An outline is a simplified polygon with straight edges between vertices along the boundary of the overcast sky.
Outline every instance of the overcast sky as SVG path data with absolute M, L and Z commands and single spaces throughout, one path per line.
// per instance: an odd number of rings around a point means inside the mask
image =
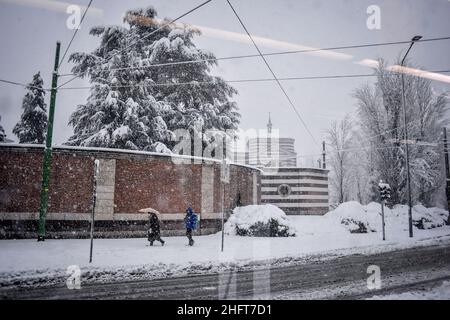
M 304 46 L 317 48 L 369 43 L 409 40 L 413 35 L 419 34 L 426 38 L 450 36 L 450 0 L 389 0 L 383 1 L 369 0 L 231 0 L 251 34 L 258 37 L 258 42 L 263 52 L 273 52 L 291 50 Z M 70 3 L 86 5 L 89 0 L 69 0 L 65 2 L 54 0 L 0 0 L 0 78 L 20 82 L 29 82 L 35 72 L 41 71 L 46 87 L 50 86 L 51 74 L 56 40 L 61 40 L 63 52 L 74 31 L 66 28 L 66 21 L 69 16 L 64 10 Z M 285 81 L 285 86 L 294 103 L 317 140 L 321 141 L 332 120 L 341 118 L 348 113 L 354 116 L 356 103 L 351 94 L 354 89 L 374 79 L 368 78 L 308 80 Z M 240 94 L 235 97 L 242 115 L 241 127 L 245 129 L 252 128 L 265 128 L 269 111 L 275 127 L 280 129 L 281 135 L 295 138 L 298 155 L 317 153 L 317 147 L 305 130 L 279 89 L 274 82 L 233 84 Z M 296 54 L 267 57 L 278 77 L 317 76 L 329 75 L 371 73 L 370 67 L 359 62 L 365 59 L 385 58 L 392 64 L 407 48 L 407 44 L 382 47 L 333 51 L 326 54 Z M 204 34 L 196 39 L 197 47 L 210 51 L 219 57 L 256 53 L 255 49 L 243 35 L 243 30 L 225 0 L 214 0 L 180 21 L 204 27 Z M 128 9 L 152 5 L 157 9 L 160 18 L 178 16 L 199 4 L 203 0 L 94 0 L 90 13 L 86 18 L 69 52 L 92 51 L 98 44 L 98 39 L 87 34 L 92 26 L 106 24 L 122 24 L 123 13 Z M 450 40 L 416 44 L 409 57 L 414 64 L 426 70 L 450 70 Z M 54 137 L 54 144 L 62 144 L 71 135 L 72 129 L 66 122 L 78 104 L 86 102 L 88 90 L 74 91 L 68 90 L 58 92 Z M 228 80 L 262 78 L 271 78 L 270 74 L 260 58 L 221 61 L 213 72 Z M 22 97 L 26 93 L 23 88 L 0 83 L 0 108 L 1 122 L 9 138 L 17 140 L 10 131 L 20 118 Z M 369 30 L 366 23 L 368 17 L 367 8 L 371 5 L 377 5 L 381 10 L 381 30 Z M 432 81 L 437 92 L 449 91 L 450 83 L 441 81 Z M 60 73 L 70 72 L 72 65 L 66 62 L 62 65 Z M 84 80 L 76 80 L 70 86 L 89 85 Z

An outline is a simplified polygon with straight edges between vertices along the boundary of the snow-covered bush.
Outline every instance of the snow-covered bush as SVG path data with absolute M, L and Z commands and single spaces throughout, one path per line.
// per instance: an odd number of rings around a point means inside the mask
M 366 222 L 355 220 L 351 218 L 343 218 L 341 221 L 342 224 L 346 226 L 350 233 L 368 233 L 368 231 L 374 232 L 376 231 L 372 229 L 371 230 L 368 222 Z
M 340 204 L 336 209 L 331 211 L 326 214 L 327 218 L 336 220 L 347 229 L 350 233 L 357 233 L 380 232 L 382 228 L 381 221 L 381 204 L 373 202 L 365 206 L 355 201 L 351 201 Z M 448 211 L 436 207 L 430 208 L 426 208 L 422 205 L 415 205 L 412 210 L 413 216 L 413 225 L 419 229 L 430 229 L 443 226 L 445 225 L 449 215 Z M 401 232 L 408 229 L 408 206 L 404 205 L 396 205 L 391 209 L 387 207 L 384 208 L 386 229 Z
M 443 226 L 445 225 L 449 215 L 448 211 L 438 208 L 426 208 L 422 205 L 417 205 L 413 207 L 412 215 L 413 217 L 413 224 L 419 229 L 430 229 Z
M 350 233 L 361 233 L 376 232 L 376 229 L 374 228 L 375 224 L 371 221 L 372 215 L 368 214 L 368 210 L 364 206 L 359 203 L 355 201 L 349 201 L 341 204 L 334 210 L 327 213 L 327 217 L 338 220 Z
M 275 206 L 270 204 L 265 205 L 251 205 L 242 207 L 238 207 L 233 210 L 233 213 L 225 224 L 225 232 L 231 235 L 261 237 L 284 237 L 295 236 L 295 232 L 291 226 L 286 214 L 282 210 Z

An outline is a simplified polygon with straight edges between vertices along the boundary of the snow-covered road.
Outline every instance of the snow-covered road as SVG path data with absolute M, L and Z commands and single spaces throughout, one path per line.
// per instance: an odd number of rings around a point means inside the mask
M 445 281 L 439 280 L 441 281 L 431 282 L 431 286 L 427 283 L 420 283 L 408 288 L 409 290 L 407 292 L 393 293 L 382 295 L 375 295 L 368 299 L 375 300 L 450 300 L 450 280 Z
M 220 249 L 221 238 L 220 234 L 196 237 L 195 247 L 188 247 L 186 237 L 174 237 L 166 238 L 166 244 L 163 248 L 157 244 L 151 248 L 145 239 L 95 239 L 94 244 L 93 264 L 89 264 L 89 240 L 74 239 L 70 240 L 49 240 L 39 243 L 34 240 L 1 240 L 0 245 L 0 282 L 3 286 L 17 284 L 21 285 L 52 284 L 60 283 L 67 278 L 66 271 L 69 266 L 74 265 L 79 266 L 84 280 L 90 282 L 132 279 L 144 279 L 163 278 L 169 276 L 212 272 L 254 264 L 280 263 L 285 264 L 307 260 L 313 257 L 321 259 L 358 253 L 369 254 L 419 246 L 431 245 L 446 239 L 450 239 L 450 226 L 426 230 L 415 229 L 415 235 L 412 239 L 408 237 L 407 225 L 387 229 L 387 240 L 383 242 L 380 231 L 364 234 L 351 234 L 345 228 L 337 227 L 333 220 L 322 217 L 299 216 L 289 218 L 297 231 L 297 237 L 281 238 L 258 238 L 231 236 L 225 236 L 225 250 L 221 254 Z
M 269 265 L 262 268 L 257 267 L 244 270 L 223 271 L 215 273 L 166 278 L 157 280 L 113 281 L 106 283 L 81 284 L 81 290 L 70 290 L 62 284 L 51 288 L 0 289 L 0 296 L 4 298 L 27 299 L 41 298 L 50 299 L 213 299 L 233 299 L 237 298 L 254 299 L 309 299 L 364 298 L 369 295 L 386 294 L 393 286 L 396 290 L 409 288 L 419 281 L 430 283 L 450 279 L 450 241 L 444 241 L 439 245 L 408 249 L 369 255 L 352 255 L 329 259 L 325 261 L 312 261 L 286 266 Z M 377 265 L 380 269 L 380 289 L 373 290 L 367 286 L 369 275 L 367 271 L 369 265 Z

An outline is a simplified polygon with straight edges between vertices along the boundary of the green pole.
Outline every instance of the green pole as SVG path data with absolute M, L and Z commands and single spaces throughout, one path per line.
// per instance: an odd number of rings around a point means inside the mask
M 52 143 L 53 127 L 55 107 L 57 88 L 59 58 L 60 52 L 60 42 L 58 41 L 56 45 L 55 62 L 52 77 L 52 82 L 50 102 L 48 121 L 47 127 L 46 144 L 44 154 L 42 176 L 42 184 L 40 198 L 39 218 L 38 237 L 38 241 L 45 241 L 45 221 L 47 210 L 48 202 L 49 179 L 50 175 L 52 154 Z

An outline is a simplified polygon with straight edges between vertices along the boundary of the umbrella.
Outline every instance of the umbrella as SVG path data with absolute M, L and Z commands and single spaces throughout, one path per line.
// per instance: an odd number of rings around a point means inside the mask
M 145 209 L 140 209 L 139 212 L 146 213 L 154 213 L 158 215 L 161 214 L 158 211 L 152 208 L 143 208 Z

